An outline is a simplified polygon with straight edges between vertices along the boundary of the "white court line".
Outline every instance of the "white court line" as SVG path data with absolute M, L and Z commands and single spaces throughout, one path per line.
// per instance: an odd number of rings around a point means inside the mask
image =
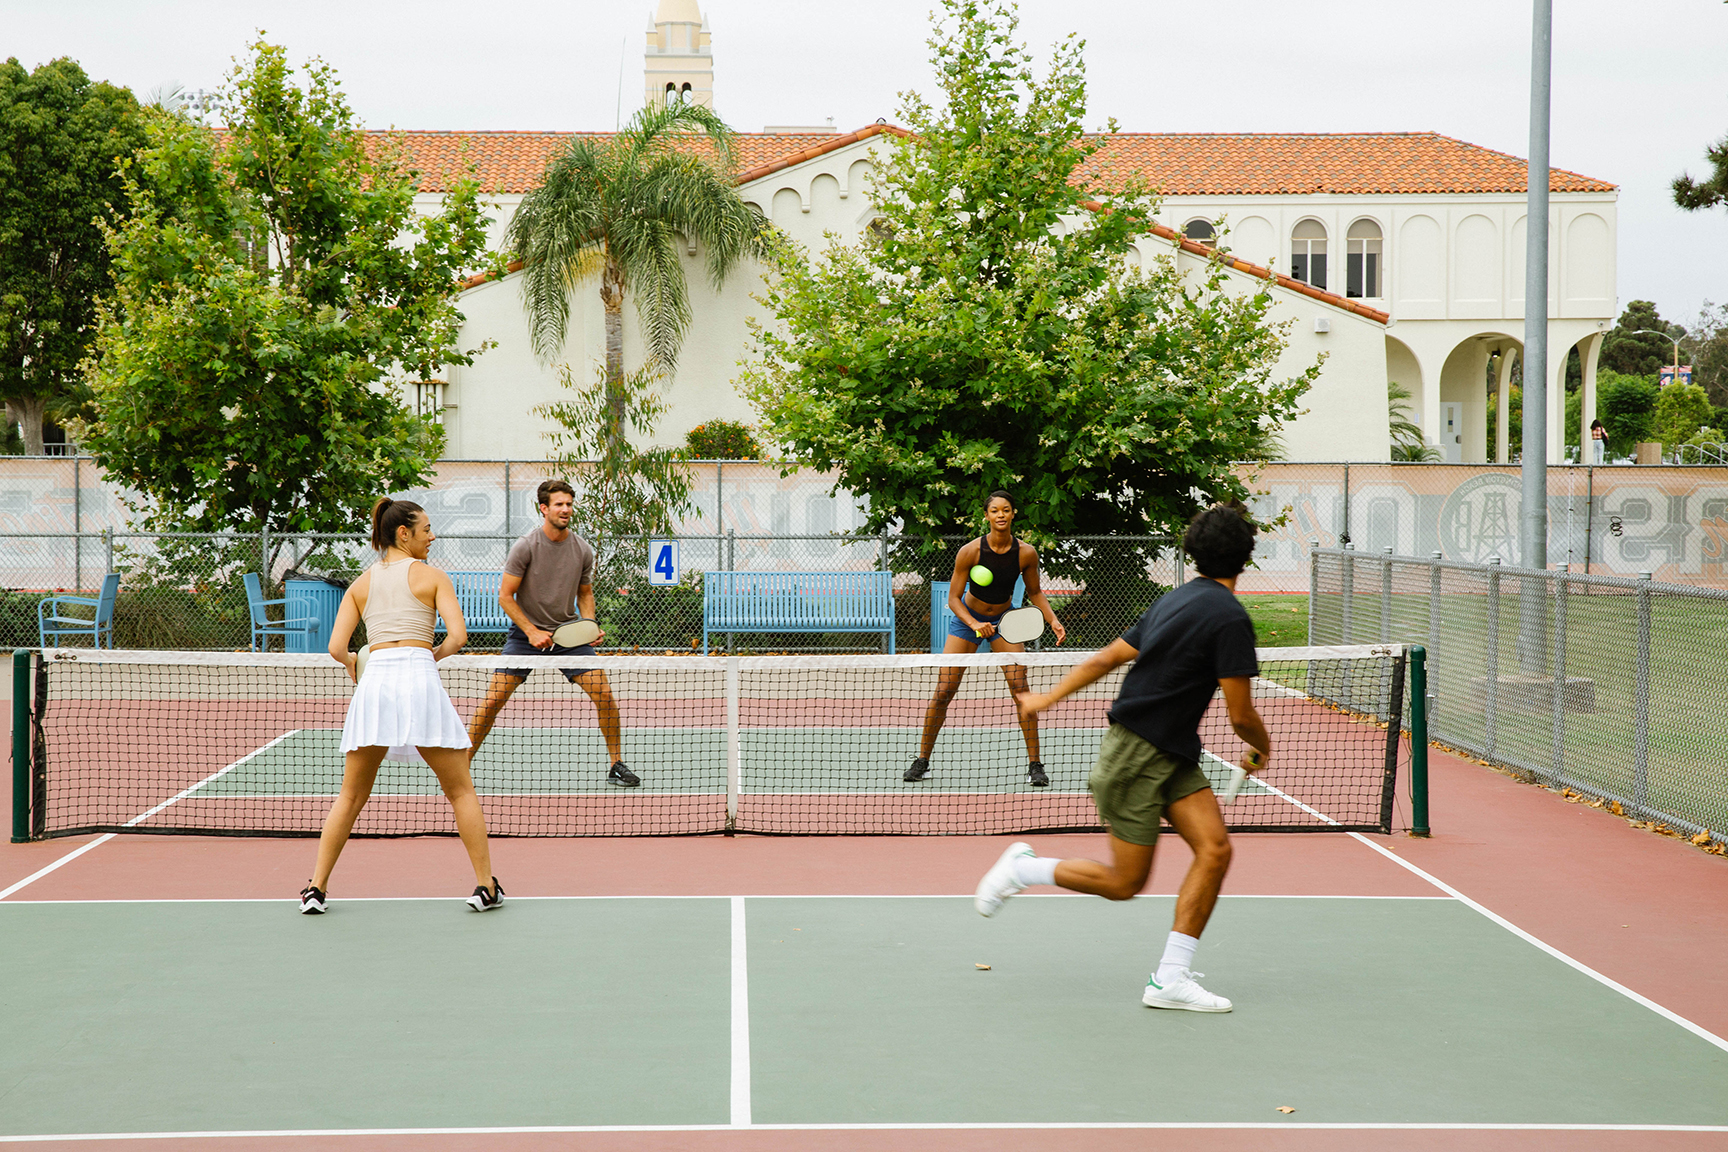
M 527 1126 L 294 1130 L 248 1130 L 21 1135 L 0 1135 L 0 1143 L 204 1139 L 467 1135 L 712 1132 L 737 1131 L 798 1131 L 1139 1130 L 1265 1130 L 1292 1129 L 1334 1131 L 1503 1131 L 1728 1133 L 1728 1125 L 1443 1122 L 1425 1123 L 1383 1122 L 1236 1122 L 1112 1121 L 1108 1122 L 978 1122 L 774 1124 Z
M 708 894 L 669 894 L 554 896 L 509 896 L 508 903 L 655 900 L 862 900 L 897 899 L 973 900 L 972 894 L 792 894 L 780 893 L 733 896 Z M 298 897 L 271 897 L 265 898 L 118 898 L 19 900 L 10 902 L 13 906 L 77 904 L 102 905 L 154 904 L 298 903 Z M 1455 898 L 1443 895 L 1220 894 L 1219 900 L 1329 900 L 1450 902 Z M 437 902 L 462 899 L 453 895 L 434 897 L 340 897 L 340 903 L 381 902 Z M 1019 893 L 1016 900 L 1091 900 L 1096 898 L 1087 894 L 1067 892 Z M 1140 893 L 1134 899 L 1176 899 L 1177 893 Z
M 290 730 L 205 778 L 171 798 L 126 822 L 125 827 L 132 827 L 161 811 L 237 767 L 245 763 L 299 731 Z M 71 852 L 29 876 L 0 891 L 0 900 L 4 900 L 11 895 L 89 851 L 115 838 L 115 833 L 107 833 Z
M 32 874 L 0 891 L 0 900 L 3 900 L 37 880 L 49 874 L 87 852 L 114 838 L 116 834 L 107 833 L 72 851 Z
M 167 800 L 126 822 L 125 827 L 132 827 L 158 813 L 236 768 L 248 762 L 301 731 L 297 729 L 287 731 L 232 763 L 183 790 Z
M 730 899 L 731 921 L 731 986 L 730 1127 L 750 1127 L 752 1112 L 748 982 L 745 897 L 733 895 Z
M 1398 864 L 1527 942 L 1585 975 L 1691 1032 L 1722 1050 L 1728 1053 L 1728 1041 L 1656 1002 L 1636 992 L 1574 958 L 1514 924 L 1423 869 L 1358 833 L 1346 833 L 1376 852 Z

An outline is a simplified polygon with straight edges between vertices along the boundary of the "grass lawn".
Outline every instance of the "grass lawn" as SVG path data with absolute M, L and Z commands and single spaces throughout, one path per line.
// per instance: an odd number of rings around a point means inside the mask
M 1282 647 L 1303 646 L 1308 643 L 1309 599 L 1306 594 L 1274 593 L 1270 594 L 1247 594 L 1237 597 L 1248 612 L 1256 630 L 1256 644 L 1261 647 Z

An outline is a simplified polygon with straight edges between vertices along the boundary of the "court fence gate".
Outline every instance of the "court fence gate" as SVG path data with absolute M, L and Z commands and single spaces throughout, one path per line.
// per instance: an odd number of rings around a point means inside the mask
M 1728 744 L 1715 695 L 1728 680 L 1728 590 L 1573 572 L 1565 566 L 1541 571 L 1502 564 L 1497 556 L 1482 564 L 1394 555 L 1390 547 L 1378 554 L 1314 545 L 1310 582 L 1310 644 L 1407 643 L 1427 648 L 1429 731 L 1433 740 L 1541 784 L 1602 801 L 1614 812 L 1679 830 L 1699 844 L 1728 842 Z

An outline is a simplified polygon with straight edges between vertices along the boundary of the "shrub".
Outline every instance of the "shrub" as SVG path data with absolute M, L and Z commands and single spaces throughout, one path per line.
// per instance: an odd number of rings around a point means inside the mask
M 689 459 L 753 460 L 762 458 L 762 450 L 752 428 L 740 422 L 717 419 L 696 426 L 687 433 L 683 455 Z

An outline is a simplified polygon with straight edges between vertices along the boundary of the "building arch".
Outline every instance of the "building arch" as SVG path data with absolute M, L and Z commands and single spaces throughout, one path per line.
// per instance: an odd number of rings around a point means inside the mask
M 1290 232 L 1291 278 L 1323 290 L 1328 288 L 1327 256 L 1328 234 L 1324 222 L 1314 216 L 1306 216 L 1296 222 Z
M 1346 258 L 1345 295 L 1350 298 L 1379 298 L 1386 295 L 1385 240 L 1384 229 L 1378 220 L 1365 216 L 1353 220 L 1346 229 Z

